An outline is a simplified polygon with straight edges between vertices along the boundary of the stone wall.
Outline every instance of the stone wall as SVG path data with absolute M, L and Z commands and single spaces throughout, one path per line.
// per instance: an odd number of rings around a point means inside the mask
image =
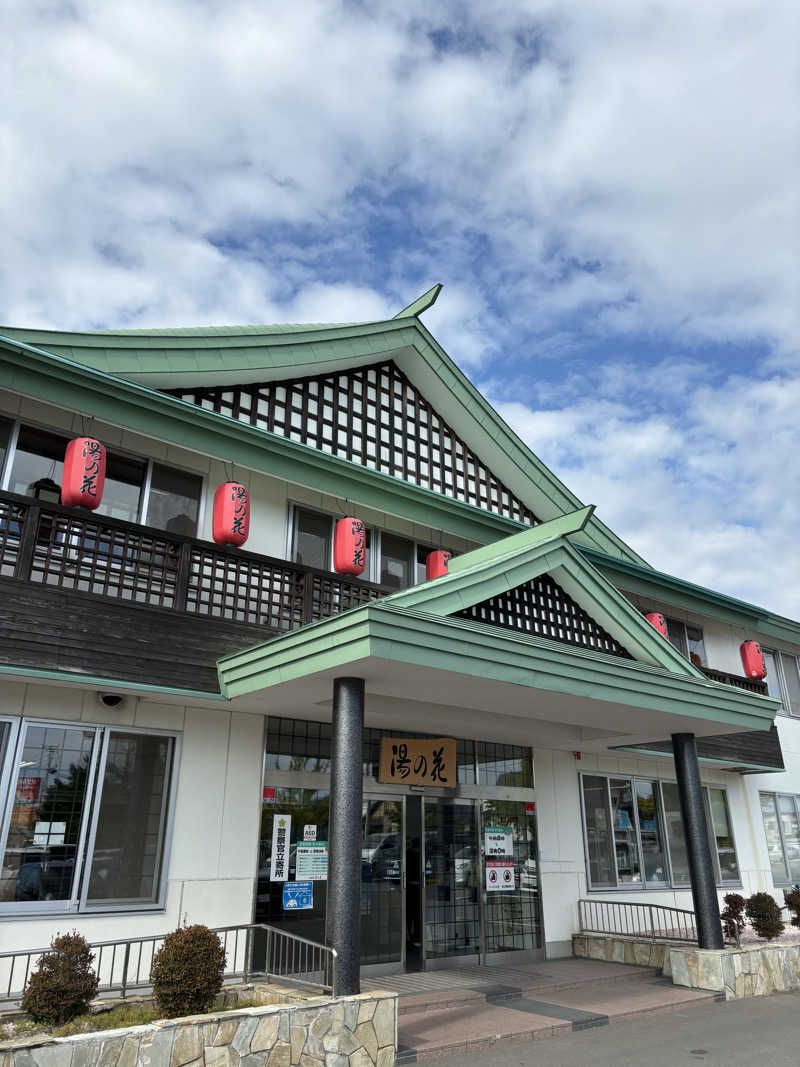
M 39 1034 L 0 1043 L 0 1067 L 295 1067 L 393 1067 L 397 1048 L 397 994 L 372 993 L 340 998 L 309 998 L 303 1004 L 244 1008 L 175 1020 L 163 1020 L 137 1027 L 57 1038 Z
M 703 950 L 693 947 L 670 948 L 670 966 L 674 984 L 724 993 L 726 1000 L 769 995 L 773 993 L 800 990 L 800 945 L 774 945 L 764 944 L 723 950 Z
M 573 956 L 663 969 L 667 958 L 666 954 L 668 946 L 663 942 L 656 942 L 641 938 L 627 938 L 616 936 L 583 934 L 572 936 Z

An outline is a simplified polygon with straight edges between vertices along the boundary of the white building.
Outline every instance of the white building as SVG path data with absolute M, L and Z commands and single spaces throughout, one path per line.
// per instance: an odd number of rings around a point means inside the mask
M 477 961 L 504 952 L 568 955 L 581 898 L 692 907 L 690 859 L 702 863 L 703 838 L 685 839 L 671 737 L 695 736 L 705 806 L 689 813 L 706 826 L 716 892 L 780 891 L 800 878 L 800 732 L 791 715 L 800 712 L 800 624 L 716 592 L 654 570 L 573 495 L 510 430 L 443 351 L 418 318 L 438 294 L 438 286 L 390 321 L 361 324 L 71 333 L 0 329 L 0 809 L 0 952 L 45 945 L 56 931 L 77 928 L 93 942 L 163 933 L 185 919 L 217 926 L 266 922 L 323 941 L 329 888 L 324 872 L 329 826 L 331 754 L 347 770 L 342 734 L 331 727 L 334 678 L 362 679 L 365 687 L 363 751 L 348 753 L 364 780 L 349 776 L 339 799 L 363 786 L 361 840 L 348 847 L 336 901 L 360 927 L 362 966 L 399 971 Z M 97 511 L 60 506 L 64 446 L 80 434 L 99 439 L 109 451 L 105 491 Z M 232 480 L 248 486 L 251 503 L 250 536 L 244 549 L 212 542 L 214 488 Z M 333 524 L 345 515 L 367 524 L 367 566 L 360 578 L 332 572 Z M 311 909 L 292 909 L 272 853 L 275 816 L 286 818 L 289 883 L 313 877 Z M 455 740 L 457 762 L 431 783 L 433 745 L 426 747 L 423 784 L 410 785 L 402 774 L 424 738 Z M 378 781 L 381 737 L 412 745 L 390 781 Z M 745 678 L 739 646 L 750 639 L 764 646 L 767 683 Z M 425 560 L 440 548 L 453 553 L 448 575 L 425 582 Z M 643 617 L 654 611 L 668 617 L 669 641 Z M 709 882 L 700 871 L 693 887 L 707 910 Z M 695 767 L 689 740 L 683 769 Z

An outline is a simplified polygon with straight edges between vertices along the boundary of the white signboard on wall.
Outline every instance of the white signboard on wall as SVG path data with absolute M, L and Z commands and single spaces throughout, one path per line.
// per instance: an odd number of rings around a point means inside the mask
M 285 882 L 288 878 L 292 815 L 284 815 L 275 813 L 273 824 L 272 849 L 270 868 L 270 881 Z

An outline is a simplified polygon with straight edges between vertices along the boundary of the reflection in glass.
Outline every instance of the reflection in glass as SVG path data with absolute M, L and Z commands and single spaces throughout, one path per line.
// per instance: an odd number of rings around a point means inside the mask
M 780 830 L 775 795 L 762 793 L 760 799 L 763 820 L 769 858 L 773 879 L 777 882 L 786 882 L 789 877 Z
M 739 868 L 730 825 L 725 790 L 718 788 L 709 788 L 707 792 L 711 815 L 709 828 L 712 835 L 712 852 L 715 848 L 718 859 L 720 878 L 721 882 L 740 881 Z
M 168 532 L 191 536 L 196 535 L 200 500 L 202 489 L 202 478 L 198 475 L 174 469 L 155 463 L 153 467 L 146 522 L 149 525 Z
M 14 784 L 15 793 L 7 840 L 0 873 L 0 901 L 69 901 L 72 896 L 95 731 L 75 728 L 27 725 L 20 759 Z
M 618 879 L 620 884 L 640 883 L 641 879 L 636 833 L 632 790 L 630 780 L 622 779 L 610 779 L 610 789 Z
M 634 783 L 643 859 L 645 879 L 648 883 L 662 884 L 667 882 L 667 871 L 666 858 L 662 834 L 657 782 L 636 779 Z
M 412 562 L 414 551 L 414 543 L 406 539 L 383 531 L 381 535 L 381 566 L 380 583 L 398 589 L 404 589 L 412 584 Z
M 327 571 L 331 570 L 331 548 L 332 520 L 329 516 L 296 508 L 294 514 L 294 561 L 300 564 Z
M 666 825 L 672 872 L 672 885 L 686 885 L 690 884 L 689 864 L 680 806 L 677 783 L 661 782 L 664 807 L 664 816 Z
M 398 800 L 367 800 L 363 801 L 361 850 L 361 964 L 400 962 L 402 949 L 401 934 L 403 893 L 402 884 L 402 853 L 403 847 L 402 802 Z
M 783 839 L 784 851 L 789 870 L 789 878 L 793 883 L 800 882 L 800 824 L 797 814 L 794 797 L 786 795 L 778 795 L 777 802 Z
M 173 742 L 171 738 L 131 734 L 113 731 L 110 735 L 102 788 L 87 899 L 91 901 L 114 901 L 120 903 L 149 903 L 158 900 L 166 821 L 165 816 Z
M 477 954 L 480 946 L 479 883 L 482 873 L 478 867 L 475 808 L 473 804 L 426 798 L 424 804 L 425 906 L 426 955 L 429 959 L 443 956 Z
M 514 891 L 487 892 L 486 897 L 486 952 L 497 952 L 540 948 L 541 944 L 539 901 L 540 894 L 535 836 L 535 815 L 525 813 L 525 804 L 520 802 L 491 800 L 482 802 L 482 834 L 490 826 L 510 827 L 512 834 L 515 886 Z
M 590 882 L 593 887 L 612 887 L 617 885 L 613 848 L 608 790 L 608 781 L 605 777 L 584 775 L 582 781 Z
M 13 456 L 9 490 L 17 494 L 32 495 L 57 503 L 60 497 L 60 489 L 63 471 L 63 460 L 69 438 L 65 435 L 58 434 L 32 427 L 21 426 Z

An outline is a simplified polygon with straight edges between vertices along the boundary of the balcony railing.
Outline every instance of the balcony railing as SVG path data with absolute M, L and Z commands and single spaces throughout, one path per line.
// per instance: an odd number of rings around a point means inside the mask
M 387 587 L 216 544 L 9 493 L 0 493 L 0 575 L 34 582 L 50 588 L 97 595 L 114 600 L 217 619 L 264 626 L 277 631 L 290 630 L 377 599 L 392 591 Z
M 767 695 L 768 691 L 766 682 L 737 675 L 707 667 L 701 665 L 700 669 L 709 679 L 720 683 L 763 695 Z

